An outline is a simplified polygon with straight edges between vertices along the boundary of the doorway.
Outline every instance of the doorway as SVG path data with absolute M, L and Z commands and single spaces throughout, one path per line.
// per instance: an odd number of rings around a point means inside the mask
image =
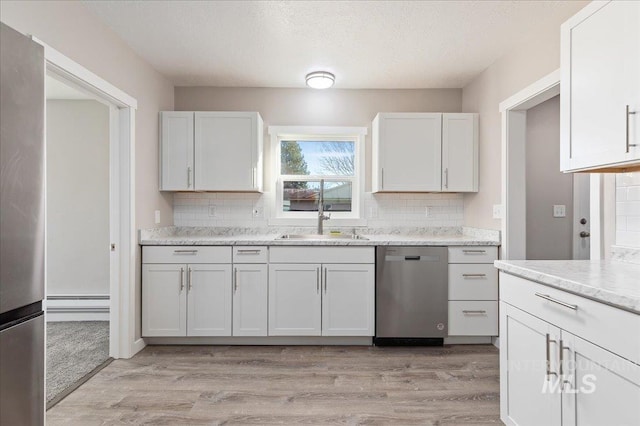
M 559 171 L 560 117 L 559 110 L 560 74 L 558 70 L 514 95 L 500 104 L 502 115 L 502 191 L 504 206 L 502 226 L 503 243 L 501 257 L 505 259 L 548 259 L 552 260 L 587 259 L 600 243 L 599 239 L 591 241 L 592 234 L 599 235 L 599 217 L 592 217 L 591 203 L 599 204 L 599 194 L 592 189 L 593 178 L 585 174 L 564 174 Z
M 53 73 L 46 76 L 46 248 L 46 302 L 47 310 L 46 391 L 47 407 L 53 406 L 109 362 L 110 243 L 110 111 L 109 104 L 75 87 Z

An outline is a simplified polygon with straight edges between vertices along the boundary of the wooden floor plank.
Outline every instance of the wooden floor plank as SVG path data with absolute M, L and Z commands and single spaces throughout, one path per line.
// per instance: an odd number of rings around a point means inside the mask
M 259 424 L 414 425 L 470 425 L 499 424 L 498 350 L 490 345 L 460 345 L 430 348 L 306 346 L 292 347 L 210 346 L 150 346 L 130 360 L 116 360 L 47 413 L 47 425 L 190 424 Z

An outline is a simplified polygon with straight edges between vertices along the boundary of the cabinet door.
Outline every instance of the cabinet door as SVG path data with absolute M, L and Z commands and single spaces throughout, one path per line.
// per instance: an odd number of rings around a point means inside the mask
M 373 336 L 375 316 L 374 311 L 374 299 L 375 277 L 374 264 L 324 264 L 322 271 L 322 336 Z
M 377 163 L 379 168 L 378 173 L 377 191 L 406 192 L 419 191 L 441 191 L 441 140 L 442 114 L 438 113 L 431 114 L 425 113 L 387 113 L 379 115 L 378 119 L 377 152 L 373 154 L 378 156 Z
M 187 336 L 231 336 L 232 307 L 231 292 L 231 265 L 225 264 L 193 264 L 188 266 L 188 303 Z
M 500 332 L 501 340 L 500 355 L 501 419 L 506 425 L 533 426 L 544 425 L 549 426 L 560 425 L 562 420 L 560 391 L 558 377 L 558 344 L 560 337 L 560 329 L 506 303 L 500 302 Z
M 563 372 L 562 408 L 563 418 L 563 426 L 634 425 L 640 425 L 640 366 L 563 330 L 562 334 Z
M 185 336 L 187 323 L 186 298 L 186 265 L 174 264 L 143 264 L 142 273 L 142 337 L 171 336 Z
M 640 86 L 640 1 L 614 1 L 607 3 L 595 2 L 587 6 L 562 26 L 562 83 L 561 87 L 562 119 L 561 170 L 572 170 L 640 160 Z M 627 106 L 637 114 L 627 114 Z
M 269 269 L 269 336 L 321 336 L 321 309 L 320 278 L 320 264 L 270 264 Z
M 236 191 L 258 191 L 258 144 L 262 130 L 258 128 L 259 114 L 250 112 L 195 112 L 195 155 L 196 189 L 201 190 Z
M 160 156 L 161 167 L 160 184 L 160 190 L 193 190 L 194 142 L 194 112 L 160 112 L 161 128 L 161 135 L 160 139 L 161 143 Z
M 268 280 L 268 272 L 266 264 L 235 264 L 234 269 L 233 312 L 233 336 L 267 336 Z
M 453 114 L 445 113 L 442 120 L 442 191 L 453 192 L 478 192 L 478 114 L 469 114 L 465 113 Z

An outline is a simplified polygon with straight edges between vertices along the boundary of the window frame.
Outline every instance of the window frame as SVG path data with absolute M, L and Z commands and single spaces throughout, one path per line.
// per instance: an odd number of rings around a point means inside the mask
M 274 194 L 272 206 L 273 215 L 271 222 L 275 224 L 307 225 L 317 221 L 317 212 L 283 211 L 283 182 L 287 180 L 306 181 L 318 181 L 322 179 L 329 181 L 352 181 L 352 207 L 351 212 L 331 212 L 331 222 L 343 225 L 360 225 L 364 219 L 363 215 L 365 146 L 364 142 L 367 131 L 367 127 L 339 127 L 317 126 L 269 126 L 268 131 L 271 138 L 271 152 L 273 160 L 273 174 Z M 281 142 L 293 140 L 308 141 L 341 141 L 354 143 L 354 176 L 308 175 L 281 175 Z

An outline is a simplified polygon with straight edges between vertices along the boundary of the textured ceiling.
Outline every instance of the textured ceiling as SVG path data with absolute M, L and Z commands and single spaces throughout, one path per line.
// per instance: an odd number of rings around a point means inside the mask
M 197 1 L 165 1 L 84 1 L 85 5 L 142 57 L 177 86 L 304 87 L 304 74 L 316 70 L 327 70 L 336 74 L 336 88 L 460 88 L 496 60 L 523 42 L 551 31 L 559 31 L 559 25 L 586 3 L 582 1 Z

